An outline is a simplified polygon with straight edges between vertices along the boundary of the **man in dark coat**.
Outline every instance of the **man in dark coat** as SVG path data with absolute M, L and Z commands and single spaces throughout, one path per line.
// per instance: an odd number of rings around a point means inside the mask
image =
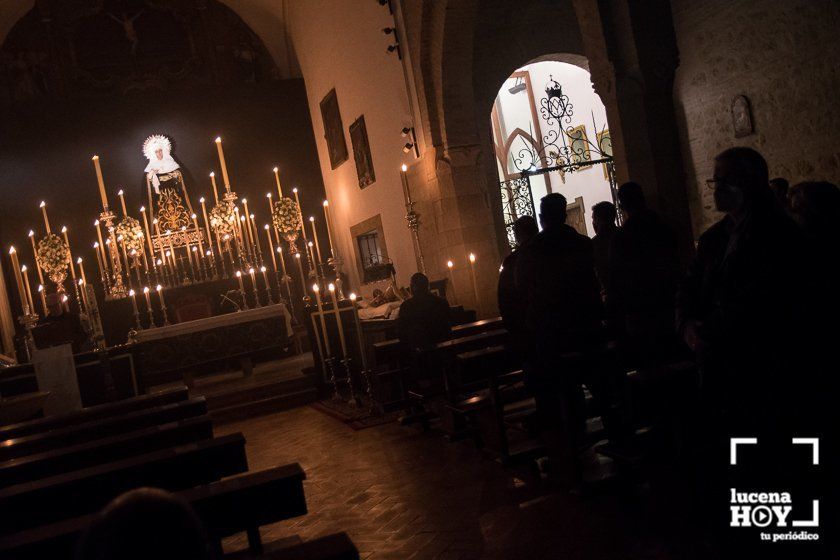
M 616 222 L 617 212 L 614 204 L 603 200 L 592 207 L 592 222 L 595 235 L 592 239 L 594 254 L 594 261 L 596 274 L 601 287 L 602 298 L 604 297 L 609 284 L 609 274 L 610 248 L 613 237 L 617 229 Z
M 522 216 L 514 222 L 513 229 L 518 246 L 503 261 L 500 273 L 497 293 L 499 310 L 505 326 L 517 342 L 517 346 L 521 346 L 518 341 L 523 335 L 527 336 L 526 319 L 526 311 L 527 307 L 524 296 L 517 290 L 515 274 L 517 260 L 522 250 L 539 232 L 536 221 L 532 216 Z
M 572 490 L 580 484 L 581 476 L 576 454 L 582 442 L 584 425 L 582 383 L 586 370 L 585 357 L 597 340 L 600 328 L 601 307 L 598 282 L 595 275 L 591 240 L 565 225 L 567 200 L 560 193 L 552 193 L 541 199 L 540 218 L 543 229 L 520 253 L 516 267 L 516 288 L 525 298 L 527 326 L 533 340 L 531 364 L 535 367 L 529 384 L 535 395 L 537 408 L 553 471 L 559 482 Z
M 426 349 L 438 342 L 448 339 L 451 331 L 448 302 L 429 291 L 429 279 L 423 274 L 418 272 L 411 277 L 410 282 L 412 297 L 404 301 L 399 308 L 398 325 L 399 339 L 412 350 Z

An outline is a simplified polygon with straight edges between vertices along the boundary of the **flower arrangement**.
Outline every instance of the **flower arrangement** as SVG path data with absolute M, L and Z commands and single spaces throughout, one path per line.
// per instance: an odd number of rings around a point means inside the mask
M 234 231 L 234 225 L 236 221 L 236 216 L 233 205 L 228 202 L 222 202 L 210 210 L 209 218 L 211 229 L 221 237 L 228 235 L 233 235 Z
M 57 284 L 60 293 L 63 290 L 62 282 L 66 279 L 70 255 L 69 249 L 62 239 L 58 235 L 50 233 L 39 241 L 37 251 L 36 257 L 38 264 L 51 280 Z
M 143 229 L 138 220 L 132 217 L 126 216 L 117 224 L 116 229 L 117 235 L 122 237 L 128 252 L 134 251 L 141 252 L 143 247 L 144 235 Z
M 272 214 L 272 218 L 273 224 L 279 232 L 289 243 L 293 243 L 302 227 L 300 216 L 300 211 L 297 203 L 290 198 L 285 197 L 280 199 L 273 205 Z

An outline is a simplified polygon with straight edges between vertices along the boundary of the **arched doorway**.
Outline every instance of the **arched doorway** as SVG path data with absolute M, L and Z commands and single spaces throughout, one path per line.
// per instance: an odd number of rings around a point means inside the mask
M 491 115 L 495 157 L 502 198 L 504 219 L 509 243 L 515 245 L 512 230 L 513 221 L 524 215 L 535 215 L 539 199 L 549 193 L 561 193 L 567 198 L 569 205 L 568 223 L 584 235 L 594 236 L 590 213 L 592 206 L 602 201 L 615 202 L 615 175 L 610 134 L 605 107 L 593 89 L 589 72 L 580 66 L 554 60 L 539 60 L 517 69 L 502 85 L 494 103 Z

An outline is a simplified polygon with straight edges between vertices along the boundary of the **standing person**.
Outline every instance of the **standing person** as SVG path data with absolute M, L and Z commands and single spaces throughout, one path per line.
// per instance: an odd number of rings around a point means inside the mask
M 592 238 L 594 253 L 595 270 L 601 287 L 602 298 L 606 298 L 606 293 L 609 283 L 609 268 L 610 248 L 613 237 L 617 229 L 616 220 L 617 214 L 615 205 L 605 200 L 592 206 L 592 223 L 596 235 Z
M 527 332 L 525 321 L 526 317 L 526 304 L 524 296 L 517 290 L 515 274 L 517 260 L 522 250 L 539 232 L 536 220 L 531 216 L 523 216 L 516 220 L 513 225 L 514 234 L 518 245 L 503 261 L 500 273 L 497 293 L 499 310 L 505 326 L 513 336 L 515 340 L 521 338 L 523 333 Z
M 625 355 L 630 359 L 630 366 L 649 365 L 671 357 L 676 338 L 673 322 L 675 293 L 680 273 L 680 267 L 676 234 L 657 214 L 648 208 L 642 187 L 635 182 L 627 182 L 618 187 L 617 197 L 623 217 L 623 224 L 614 234 L 610 249 L 609 282 L 607 293 L 608 316 L 612 328 L 624 342 Z
M 567 201 L 560 193 L 553 193 L 541 198 L 540 219 L 543 230 L 520 252 L 516 268 L 516 288 L 525 298 L 527 327 L 533 341 L 532 350 L 533 377 L 530 381 L 535 397 L 542 430 L 548 448 L 552 471 L 568 489 L 580 487 L 581 479 L 577 456 L 585 425 L 582 407 L 583 399 L 581 383 L 584 375 L 583 357 L 593 345 L 599 334 L 601 310 L 598 284 L 594 270 L 592 242 L 565 223 Z

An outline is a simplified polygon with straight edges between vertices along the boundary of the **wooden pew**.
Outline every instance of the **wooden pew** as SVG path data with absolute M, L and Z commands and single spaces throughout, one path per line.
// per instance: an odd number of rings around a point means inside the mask
M 249 533 L 250 553 L 259 554 L 262 549 L 258 531 L 259 527 L 303 515 L 307 513 L 303 484 L 306 475 L 298 464 L 290 464 L 214 482 L 206 486 L 180 491 L 178 495 L 190 502 L 206 528 L 209 536 L 218 546 L 224 537 L 243 532 Z M 5 537 L 0 537 L 0 556 L 6 560 L 53 558 L 71 558 L 79 538 L 94 518 L 95 513 L 30 529 Z M 321 550 L 346 550 L 346 546 L 333 549 L 328 547 Z M 324 558 L 345 558 L 342 556 L 324 556 Z
M 359 560 L 359 552 L 348 535 L 342 532 L 322 537 L 291 546 L 278 549 L 258 556 L 259 559 L 270 560 Z
M 136 411 L 123 415 L 79 424 L 0 442 L 0 462 L 66 446 L 73 445 L 134 430 L 207 414 L 207 405 L 204 397 L 199 397 L 194 399 Z
M 213 437 L 212 423 L 209 414 L 138 430 L 31 455 L 0 463 L 0 488 L 31 481 L 147 453 L 196 441 L 206 440 Z
M 0 426 L 0 440 L 4 440 L 21 437 L 32 434 L 115 416 L 139 410 L 183 401 L 188 399 L 188 391 L 185 386 L 168 390 L 87 408 L 77 411 L 64 414 L 50 416 L 31 421 L 8 425 Z
M 48 478 L 0 489 L 0 532 L 5 534 L 95 511 L 123 492 L 142 486 L 152 486 L 174 491 L 181 490 L 216 481 L 223 477 L 247 471 L 244 436 L 239 433 L 167 449 Z

